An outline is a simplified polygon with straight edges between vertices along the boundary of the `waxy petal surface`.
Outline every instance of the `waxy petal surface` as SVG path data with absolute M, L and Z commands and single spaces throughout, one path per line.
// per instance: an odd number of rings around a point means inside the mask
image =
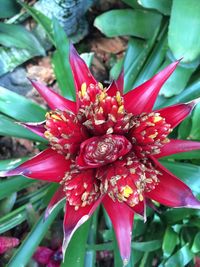
M 178 153 L 190 151 L 195 150 L 199 150 L 200 148 L 200 142 L 191 141 L 185 140 L 178 140 L 170 139 L 170 142 L 166 144 L 162 147 L 160 149 L 160 153 L 155 155 L 154 156 L 154 157 L 159 158 L 167 156 Z
M 118 243 L 121 256 L 124 263 L 124 266 L 128 262 L 130 257 L 131 251 L 131 241 L 133 222 L 134 217 L 134 213 L 125 203 L 121 203 L 117 201 L 114 202 L 109 196 L 106 196 L 103 201 L 103 205 L 107 212 L 112 222 L 115 232 Z
M 78 93 L 81 89 L 82 84 L 85 83 L 87 87 L 90 84 L 96 84 L 97 82 L 91 73 L 88 67 L 82 58 L 81 58 L 72 44 L 70 44 L 70 63 L 72 70 L 73 75 L 76 88 L 77 100 L 76 98 L 77 104 L 77 106 L 79 101 L 78 94 Z
M 22 175 L 27 177 L 30 178 L 48 181 L 51 182 L 60 182 L 61 180 L 64 176 L 66 171 L 68 171 L 71 163 L 68 159 L 67 161 L 64 156 L 49 148 L 43 151 L 29 160 L 20 165 L 14 169 L 6 171 L 7 172 L 0 172 L 0 176 L 9 176 Z
M 65 192 L 63 190 L 63 186 L 60 186 L 55 193 L 49 203 L 45 211 L 45 218 L 46 220 L 51 213 L 56 207 L 66 196 L 65 197 Z
M 188 186 L 162 166 L 156 159 L 153 160 L 156 165 L 156 169 L 162 173 L 163 174 L 158 176 L 159 180 L 159 182 L 157 186 L 156 186 L 154 190 L 145 193 L 146 197 L 156 201 L 164 205 L 171 207 L 182 207 L 195 208 L 199 209 L 200 207 L 200 201 L 197 200 Z
M 173 128 L 174 128 L 179 124 L 190 114 L 194 107 L 195 107 L 196 103 L 195 101 L 191 101 L 191 102 L 184 104 L 179 104 L 172 106 L 171 106 L 158 110 L 154 111 L 160 113 L 160 114 L 164 119 L 165 117 L 166 122 L 170 124 L 172 129 Z
M 61 96 L 51 89 L 44 85 L 35 81 L 32 81 L 30 80 L 33 86 L 45 100 L 50 108 L 53 110 L 59 109 L 60 110 L 69 110 L 75 113 L 76 111 L 76 103 Z
M 62 247 L 63 257 L 64 257 L 67 247 L 72 237 L 75 232 L 83 223 L 87 221 L 96 209 L 102 200 L 102 198 L 100 198 L 95 202 L 94 202 L 91 204 L 84 207 L 81 207 L 77 210 L 75 210 L 74 206 L 69 205 L 68 201 L 66 204 L 66 209 L 64 219 L 64 225 L 63 223 L 64 231 L 64 238 Z
M 143 112 L 151 112 L 155 102 L 158 94 L 162 86 L 170 76 L 176 68 L 179 62 L 180 61 L 176 61 L 168 66 L 153 77 L 149 80 L 144 83 L 133 90 L 125 94 L 124 97 L 125 107 L 126 111 L 133 113 L 135 115 L 141 114 Z
M 123 95 L 124 79 L 124 71 L 122 70 L 117 80 L 113 80 L 108 88 L 106 92 L 110 97 L 111 95 L 111 97 L 116 95 L 116 94 L 118 90 L 121 94 L 122 95 Z
M 44 126 L 45 126 L 45 122 L 35 123 L 28 123 L 20 122 L 19 124 L 23 126 L 33 132 L 42 137 L 44 137 L 44 133 L 46 130 Z

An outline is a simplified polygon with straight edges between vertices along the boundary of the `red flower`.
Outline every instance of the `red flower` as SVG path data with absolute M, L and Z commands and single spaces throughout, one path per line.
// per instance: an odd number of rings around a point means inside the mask
M 0 254 L 2 254 L 9 250 L 9 249 L 13 249 L 11 248 L 18 246 L 20 242 L 19 239 L 11 237 L 0 236 Z
M 39 246 L 33 256 L 34 260 L 39 263 L 46 266 L 47 267 L 60 267 L 60 266 L 62 259 L 62 253 L 61 249 L 53 250 L 46 247 L 41 246 L 40 248 Z
M 66 197 L 66 211 L 64 221 L 64 233 L 63 252 L 64 252 L 75 230 L 90 217 L 100 202 L 103 204 L 114 226 L 122 258 L 125 264 L 129 259 L 130 251 L 131 235 L 134 213 L 145 215 L 145 206 L 146 200 L 152 199 L 170 207 L 183 207 L 200 208 L 200 203 L 193 195 L 189 187 L 172 174 L 158 162 L 158 158 L 172 154 L 196 149 L 200 149 L 200 143 L 196 142 L 180 140 L 170 140 L 166 137 L 193 109 L 197 101 L 193 101 L 185 104 L 179 104 L 158 110 L 152 111 L 157 96 L 161 87 L 173 72 L 179 62 L 174 62 L 152 78 L 128 93 L 123 94 L 123 72 L 107 89 L 95 80 L 84 62 L 71 45 L 70 60 L 76 88 L 76 103 L 57 94 L 49 88 L 36 82 L 31 82 L 47 102 L 51 110 L 46 115 L 46 121 L 39 124 L 24 124 L 24 126 L 49 140 L 50 147 L 31 159 L 14 169 L 0 174 L 9 176 L 22 174 L 26 177 L 60 183 L 60 187 L 49 204 L 46 212 L 46 216 L 50 213 L 59 201 Z

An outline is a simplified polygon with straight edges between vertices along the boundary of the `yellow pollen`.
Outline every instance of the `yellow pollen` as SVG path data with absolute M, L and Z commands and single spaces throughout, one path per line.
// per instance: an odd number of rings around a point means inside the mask
M 50 137 L 51 139 L 52 135 L 49 131 L 45 131 L 44 134 L 45 138 L 49 139 Z
M 103 90 L 103 84 L 99 82 L 98 81 L 98 85 L 101 90 Z
M 154 139 L 158 134 L 158 132 L 155 132 L 154 134 L 147 136 L 150 138 Z
M 123 113 L 124 111 L 124 105 L 121 105 L 118 109 L 118 113 Z
M 82 97 L 84 97 L 86 93 L 87 89 L 87 86 L 85 82 L 81 85 L 81 93 Z
M 133 191 L 131 187 L 127 185 L 126 185 L 123 189 L 122 195 L 127 198 L 133 193 Z
M 52 114 L 51 117 L 52 118 L 56 120 L 62 120 L 58 115 L 54 114 Z
M 104 112 L 102 107 L 100 107 L 98 111 L 98 113 L 103 114 L 103 112 Z
M 104 91 L 103 90 L 99 96 L 99 101 L 103 101 L 101 100 L 105 99 L 106 95 Z
M 122 104 L 122 100 L 121 95 L 119 91 L 117 91 L 116 95 L 116 99 L 119 106 L 123 105 Z
M 139 200 L 142 201 L 144 200 L 144 198 L 142 194 L 139 194 Z
M 162 120 L 162 117 L 160 116 L 154 116 L 153 118 L 153 122 L 156 123 Z

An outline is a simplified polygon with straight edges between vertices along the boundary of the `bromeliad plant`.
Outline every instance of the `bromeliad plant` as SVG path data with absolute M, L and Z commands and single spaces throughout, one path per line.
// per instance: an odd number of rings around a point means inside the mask
M 101 202 L 104 206 L 113 224 L 124 265 L 129 261 L 130 255 L 132 226 L 135 213 L 140 214 L 146 219 L 145 210 L 147 205 L 153 200 L 169 207 L 181 207 L 200 208 L 200 203 L 194 196 L 189 187 L 171 173 L 158 162 L 159 158 L 180 152 L 200 149 L 200 142 L 168 139 L 168 136 L 176 126 L 188 116 L 198 102 L 198 100 L 172 106 L 157 110 L 153 110 L 154 103 L 162 86 L 176 68 L 179 61 L 174 62 L 152 78 L 128 93 L 123 94 L 123 82 L 124 76 L 122 72 L 117 80 L 112 82 L 108 88 L 104 88 L 102 84 L 97 82 L 84 62 L 77 53 L 75 49 L 71 44 L 70 53 L 70 63 L 76 88 L 76 102 L 64 98 L 45 86 L 31 80 L 32 84 L 45 100 L 51 109 L 46 115 L 45 121 L 38 123 L 22 123 L 25 127 L 49 141 L 49 147 L 31 159 L 11 170 L 1 172 L 1 176 L 7 176 L 22 175 L 30 178 L 60 183 L 60 187 L 51 200 L 46 211 L 46 218 L 50 214 L 61 200 L 66 199 L 64 222 L 64 230 L 63 253 L 64 253 L 72 236 L 78 227 L 84 223 L 93 213 Z

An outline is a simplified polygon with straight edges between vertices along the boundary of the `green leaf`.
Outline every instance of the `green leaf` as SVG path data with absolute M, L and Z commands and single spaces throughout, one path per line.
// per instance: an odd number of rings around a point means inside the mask
M 173 73 L 165 83 L 162 87 L 161 92 L 160 90 L 160 95 L 162 95 L 166 97 L 171 97 L 180 93 L 181 93 L 186 86 L 193 72 L 196 70 L 196 66 L 194 66 L 190 68 L 182 67 L 180 64 Z M 171 63 L 172 62 L 168 59 L 166 59 L 166 60 L 162 66 L 161 69 L 164 69 L 165 67 Z
M 159 39 L 157 43 L 154 44 L 153 51 L 152 51 L 140 72 L 135 82 L 134 83 L 134 87 L 136 87 L 143 83 L 152 77 L 158 70 L 165 56 L 167 49 L 167 25 L 165 25 L 160 35 L 159 34 Z
M 20 25 L 8 24 L 7 24 L 0 22 L 0 44 L 7 47 L 15 47 L 17 48 L 26 49 L 35 55 L 45 55 L 45 51 L 44 49 L 40 43 L 34 35 L 24 27 Z
M 73 236 L 66 251 L 64 262 L 61 265 L 61 267 L 67 267 L 71 266 L 76 267 L 83 267 L 84 265 L 84 261 L 85 257 L 87 240 L 90 227 L 91 220 L 89 220 L 85 223 L 79 228 L 77 230 Z
M 124 58 L 122 58 L 118 60 L 117 61 L 112 67 L 110 70 L 110 79 L 112 80 L 116 80 L 120 74 L 121 71 L 124 63 Z
M 180 267 L 185 266 L 191 261 L 193 257 L 193 253 L 191 252 L 189 248 L 189 244 L 187 244 L 184 246 L 179 250 L 171 257 L 165 262 L 164 266 L 167 267 Z
M 192 115 L 192 125 L 191 130 L 189 135 L 189 139 L 190 138 L 194 140 L 200 140 L 200 104 L 197 104 L 195 108 Z
M 158 29 L 152 37 L 152 38 L 145 42 L 146 41 L 135 39 L 130 39 L 128 49 L 125 57 L 124 64 L 124 71 L 125 75 L 124 86 L 124 92 L 127 92 L 133 89 L 135 80 L 141 69 L 147 57 L 155 42 L 158 33 Z
M 15 14 L 19 12 L 20 8 L 20 7 L 16 2 L 15 0 L 1 0 L 0 3 L 1 1 L 0 6 L 1 4 L 0 13 L 0 18 L 8 18 L 15 15 Z
M 132 242 L 132 248 L 134 248 L 136 250 L 146 252 L 150 252 L 160 249 L 162 245 L 162 241 L 160 240 L 152 240 L 152 241 L 136 242 Z
M 108 37 L 113 37 L 118 36 L 129 35 L 147 39 L 151 38 L 155 31 L 160 25 L 162 16 L 156 13 L 148 11 L 137 10 L 125 9 L 119 10 L 114 10 L 106 12 L 96 18 L 94 22 L 94 26 L 96 27 L 103 33 Z
M 26 129 L 22 126 L 18 124 L 13 120 L 1 114 L 0 115 L 0 135 L 7 136 L 22 138 L 23 138 L 35 141 L 43 142 L 47 142 L 45 139 L 37 135 Z
M 196 165 L 187 163 L 179 162 L 172 162 L 162 161 L 162 164 L 174 174 L 183 180 L 191 189 L 195 194 L 198 194 L 200 191 L 200 178 L 199 180 L 200 172 L 200 167 Z
M 89 68 L 91 66 L 94 55 L 94 53 L 92 52 L 88 53 L 84 53 L 80 54 L 81 58 L 85 61 L 86 64 Z
M 197 233 L 194 239 L 194 241 L 192 245 L 191 251 L 194 253 L 196 253 L 200 252 L 200 232 L 198 233 Z
M 187 139 L 189 136 L 191 130 L 192 124 L 192 120 L 191 116 L 189 116 L 179 125 L 178 132 L 178 138 L 181 139 Z M 181 154 L 183 154 L 182 152 Z
M 69 51 L 70 47 L 69 46 L 69 42 L 63 29 L 59 24 L 59 22 L 54 18 L 52 22 L 53 30 L 53 34 L 55 42 L 55 45 L 57 49 L 56 54 L 54 54 L 53 67 L 63 96 L 64 96 L 69 99 L 74 100 L 75 100 L 75 89 L 73 77 L 69 60 Z M 60 74 L 58 70 L 61 70 L 62 68 L 62 72 Z
M 145 8 L 153 9 L 157 10 L 165 15 L 170 15 L 172 3 L 172 0 L 138 0 L 138 3 Z
M 14 192 L 4 199 L 0 201 L 0 217 L 10 212 L 12 209 L 16 201 L 17 195 L 17 194 L 18 193 Z
M 37 222 L 31 231 L 23 242 L 18 249 L 14 255 L 11 259 L 8 264 L 9 267 L 24 266 L 28 263 L 33 254 L 37 247 L 38 246 L 48 230 L 49 227 L 52 223 L 62 208 L 63 206 L 63 202 L 61 202 L 53 211 L 49 216 L 47 220 L 44 221 L 43 215 L 41 216 L 39 221 Z
M 19 0 L 18 1 L 22 7 L 24 7 L 27 11 L 34 19 L 34 20 L 42 26 L 46 32 L 49 38 L 49 40 L 53 43 L 51 44 L 55 44 L 53 34 L 52 24 L 50 19 L 42 13 L 36 9 L 30 6 L 25 3 L 24 3 Z
M 170 227 L 168 227 L 165 232 L 164 238 L 163 241 L 162 248 L 164 255 L 165 258 L 168 258 L 173 252 L 175 248 L 179 241 L 178 234 Z
M 25 97 L 19 95 L 3 87 L 0 87 L 0 112 L 4 113 L 4 114 L 13 118 L 19 121 L 32 122 L 37 122 L 42 121 L 46 118 L 45 117 L 46 110 L 34 102 L 25 98 Z
M 170 48 L 177 59 L 183 57 L 183 62 L 190 62 L 196 60 L 200 53 L 200 34 L 199 36 L 200 28 L 200 16 L 199 18 L 200 10 L 200 1 L 196 0 L 190 0 L 188 4 L 188 0 L 173 0 L 172 10 L 171 15 L 168 38 Z
M 138 0 L 121 0 L 128 5 L 133 8 L 137 8 L 141 9 L 141 7 L 138 3 Z
M 185 219 L 191 216 L 195 215 L 199 215 L 199 211 L 194 209 L 188 208 L 179 208 L 177 209 L 171 209 L 164 212 L 160 215 L 160 217 L 165 224 L 168 225 L 174 225 L 176 223 L 180 223 Z
M 165 106 L 169 106 L 174 104 L 187 102 L 199 97 L 200 97 L 200 79 L 199 79 L 195 81 L 190 85 L 183 91 L 180 94 L 173 97 L 165 101 L 163 107 Z

